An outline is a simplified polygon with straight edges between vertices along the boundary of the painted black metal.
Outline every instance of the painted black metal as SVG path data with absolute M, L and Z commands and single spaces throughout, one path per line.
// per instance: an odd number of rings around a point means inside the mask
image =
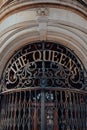
M 62 45 L 54 43 L 48 42 L 37 42 L 39 43 L 35 43 L 27 45 L 22 48 L 16 52 L 8 62 L 6 65 L 6 68 L 4 69 L 3 76 L 3 80 L 2 78 L 3 83 L 3 87 L 7 89 L 17 88 L 32 87 L 36 87 L 40 86 L 40 87 L 44 86 L 49 87 L 58 87 L 69 88 L 84 89 L 85 87 L 84 75 L 85 71 L 83 66 L 82 64 L 75 54 L 71 50 L 67 48 Z
M 84 73 L 85 71 L 83 65 L 74 53 L 74 52 L 67 48 L 62 45 L 54 43 L 48 42 L 43 42 L 45 41 L 41 42 L 29 44 L 25 46 L 19 50 L 11 57 L 6 66 L 3 73 L 3 85 L 1 89 L 2 90 L 0 94 L 1 101 L 0 102 L 0 130 L 86 130 L 86 122 L 87 118 L 86 116 L 87 108 L 86 110 L 87 104 L 86 106 L 87 93 L 84 89 L 86 85 L 85 84 L 85 80 Z
M 86 130 L 86 103 L 85 98 L 86 100 L 87 93 L 84 93 L 84 91 L 70 90 L 58 88 L 49 89 L 49 88 L 29 88 L 25 89 L 21 89 L 19 90 L 17 89 L 7 92 L 1 94 L 2 100 L 1 98 L 1 103 L 0 122 L 0 130 Z

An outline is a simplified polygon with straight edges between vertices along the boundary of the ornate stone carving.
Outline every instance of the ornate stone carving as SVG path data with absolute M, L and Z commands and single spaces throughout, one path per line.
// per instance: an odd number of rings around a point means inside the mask
M 42 16 L 48 16 L 49 12 L 48 8 L 39 8 L 36 10 L 37 14 L 37 15 Z

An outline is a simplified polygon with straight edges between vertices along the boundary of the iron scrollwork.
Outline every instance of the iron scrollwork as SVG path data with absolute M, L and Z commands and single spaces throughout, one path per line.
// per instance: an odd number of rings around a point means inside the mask
M 67 48 L 62 45 L 54 43 L 48 42 L 37 42 L 39 43 L 35 43 L 29 44 L 25 46 L 16 52 L 8 62 L 3 74 L 4 86 L 8 89 L 16 88 L 35 87 L 54 87 L 73 88 L 82 89 L 84 85 L 84 77 L 83 68 L 79 60 L 74 53 Z

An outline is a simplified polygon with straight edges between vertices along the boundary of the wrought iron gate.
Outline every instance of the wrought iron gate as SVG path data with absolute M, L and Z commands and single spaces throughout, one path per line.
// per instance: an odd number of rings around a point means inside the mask
M 8 62 L 3 73 L 2 78 L 2 90 L 0 96 L 1 100 L 0 105 L 0 130 L 86 130 L 86 99 L 87 93 L 85 90 L 84 72 L 85 72 L 84 68 L 79 59 L 67 48 L 59 44 L 53 43 L 43 42 L 39 42 L 41 43 L 35 43 L 27 45 L 21 49 L 17 51 L 17 53 L 13 55 L 13 56 Z
M 1 130 L 86 130 L 86 105 L 85 100 L 86 96 L 87 95 L 82 92 L 73 91 L 69 90 L 61 89 L 48 89 L 50 88 L 43 89 L 35 88 L 37 89 L 31 88 L 30 89 L 18 90 L 17 91 L 15 90 L 8 92 L 2 94 L 1 99 L 2 102 L 1 107 L 0 129 Z

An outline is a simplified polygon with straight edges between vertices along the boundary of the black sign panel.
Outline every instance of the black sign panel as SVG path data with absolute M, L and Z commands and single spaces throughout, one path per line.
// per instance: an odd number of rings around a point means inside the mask
M 67 48 L 62 45 L 54 43 L 48 42 L 37 42 L 39 43 L 35 43 L 29 44 L 25 46 L 16 52 L 8 62 L 4 72 L 3 75 L 4 84 L 7 89 L 17 88 L 34 87 L 56 87 L 71 88 L 75 88 L 79 89 L 83 88 L 84 84 L 84 79 L 83 68 L 79 60 L 74 53 Z

